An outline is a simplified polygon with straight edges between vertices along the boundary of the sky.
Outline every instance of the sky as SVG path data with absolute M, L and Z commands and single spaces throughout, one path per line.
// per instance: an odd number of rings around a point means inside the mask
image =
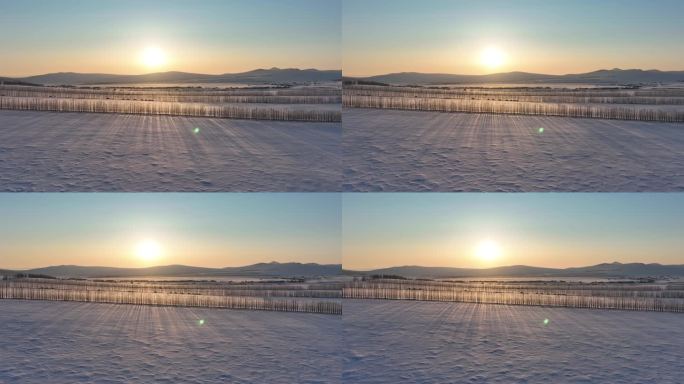
M 641 69 L 684 70 L 684 22 L 684 0 L 575 0 L 569 1 L 549 0 L 343 0 L 343 69 L 345 76 L 366 76 L 398 72 L 482 74 L 516 71 L 550 74 L 584 73 L 600 69 Z
M 139 74 L 172 70 L 212 74 L 232 73 L 271 67 L 290 68 L 341 69 L 341 0 L 127 0 L 0 0 L 0 76 L 18 77 L 55 72 L 77 72 L 123 74 Z M 145 61 L 145 52 L 162 52 L 162 60 Z
M 514 194 L 479 193 L 425 194 L 345 194 L 343 198 L 343 268 L 354 270 L 365 270 L 385 267 L 409 265 L 482 268 L 511 265 L 524 265 L 561 268 L 586 266 L 607 262 L 636 262 L 670 264 L 684 264 L 684 194 L 656 194 L 642 193 L 632 194 L 536 193 Z M 499 252 L 492 260 L 481 256 L 482 244 L 494 244 Z
M 218 194 L 205 193 L 121 194 L 88 193 L 84 194 L 10 194 L 0 194 L 0 269 L 23 269 L 68 264 L 95 266 L 136 267 L 178 264 L 207 267 L 243 266 L 259 262 L 314 262 L 324 264 L 340 264 L 341 202 L 337 194 L 270 194 L 240 193 Z M 159 252 L 150 260 L 145 254 L 139 255 L 141 245 L 155 243 Z

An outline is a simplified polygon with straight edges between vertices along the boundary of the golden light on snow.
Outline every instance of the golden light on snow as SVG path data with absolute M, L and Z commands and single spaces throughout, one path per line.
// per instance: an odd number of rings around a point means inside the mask
M 502 252 L 499 244 L 494 241 L 487 239 L 489 240 L 483 240 L 476 246 L 475 253 L 476 257 L 481 261 L 486 262 L 492 262 L 500 258 Z
M 495 69 L 501 67 L 505 63 L 506 59 L 506 55 L 503 51 L 498 48 L 494 46 L 491 46 L 486 48 L 481 52 L 480 57 L 480 61 L 482 65 L 489 69 Z
M 135 251 L 135 255 L 142 261 L 146 263 L 152 262 L 158 260 L 161 255 L 161 247 L 156 241 L 148 239 L 140 242 L 136 246 Z
M 167 61 L 166 53 L 160 48 L 155 46 L 151 46 L 146 48 L 142 51 L 140 56 L 142 64 L 149 69 L 156 69 L 161 67 L 165 65 Z

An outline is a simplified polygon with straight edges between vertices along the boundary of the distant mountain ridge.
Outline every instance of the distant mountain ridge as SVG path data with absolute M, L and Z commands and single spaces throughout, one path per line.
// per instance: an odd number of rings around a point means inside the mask
M 0 77 L 0 85 L 15 85 L 34 86 L 39 84 L 30 83 L 16 79 L 5 77 Z
M 126 268 L 66 265 L 54 266 L 15 271 L 0 270 L 0 274 L 5 273 L 22 273 L 48 275 L 56 277 L 95 278 L 116 277 L 171 276 L 186 277 L 190 278 L 195 277 L 244 276 L 255 277 L 296 277 L 333 276 L 341 274 L 341 265 L 337 264 L 295 263 L 282 263 L 272 262 L 270 263 L 261 263 L 239 267 L 213 268 L 197 267 L 181 265 L 172 265 L 141 268 Z
M 238 73 L 229 73 L 214 75 L 173 71 L 136 75 L 119 75 L 113 74 L 64 72 L 39 75 L 20 78 L 0 78 L 8 81 L 47 85 L 77 85 L 145 83 L 179 83 L 183 84 L 204 83 L 270 84 L 303 83 L 337 81 L 342 79 L 342 70 L 299 69 L 295 68 L 280 69 L 275 67 L 268 69 L 259 69 Z
M 580 74 L 551 75 L 521 72 L 513 72 L 482 75 L 467 75 L 436 73 L 429 73 L 407 72 L 386 74 L 367 77 L 346 78 L 344 79 L 359 80 L 399 85 L 427 85 L 450 84 L 509 83 L 513 84 L 518 83 L 577 83 L 600 84 L 631 84 L 684 82 L 684 71 L 667 71 L 632 69 L 624 70 L 616 68 L 608 70 L 604 69 Z
M 666 276 L 684 276 L 684 265 L 665 265 L 654 263 L 650 264 L 638 263 L 604 263 L 592 266 L 568 268 L 563 269 L 534 267 L 519 265 L 480 269 L 474 268 L 428 267 L 416 266 L 403 266 L 378 269 L 367 271 L 345 271 L 346 274 L 381 275 L 396 275 L 415 278 L 457 278 L 480 277 L 643 277 Z
M 176 265 L 159 266 L 142 268 L 128 268 L 64 265 L 22 270 L 14 270 L 0 269 L 0 275 L 23 273 L 46 275 L 57 277 L 97 278 L 111 277 L 176 276 L 180 277 L 235 276 L 292 277 L 335 276 L 343 273 L 341 264 L 287 263 L 269 262 L 239 267 L 211 268 Z M 664 265 L 656 263 L 624 263 L 613 262 L 584 267 L 560 268 L 547 268 L 518 265 L 481 269 L 469 268 L 406 266 L 391 267 L 364 271 L 345 270 L 344 274 L 359 275 L 396 275 L 414 278 L 456 278 L 479 277 L 631 277 L 684 276 L 684 265 Z

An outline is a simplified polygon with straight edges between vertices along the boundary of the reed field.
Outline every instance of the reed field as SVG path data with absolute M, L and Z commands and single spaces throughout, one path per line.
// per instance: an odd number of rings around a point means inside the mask
M 354 108 L 392 109 L 422 111 L 505 114 L 627 120 L 665 122 L 684 122 L 684 90 L 680 89 L 656 88 L 645 90 L 606 89 L 602 88 L 575 90 L 562 89 L 506 88 L 502 89 L 480 88 L 457 88 L 445 89 L 435 88 L 351 85 L 345 85 L 342 106 Z
M 201 88 L 140 88 L 82 88 L 15 86 L 0 86 L 0 109 L 41 111 L 107 113 L 204 117 L 267 120 L 314 122 L 341 122 L 341 113 L 339 109 L 341 98 L 339 89 L 322 87 L 307 87 L 297 88 L 205 90 Z
M 672 312 L 684 312 L 684 286 L 680 284 L 658 284 L 597 282 L 593 283 L 571 282 L 514 282 L 480 281 L 474 282 L 448 281 L 407 280 L 376 278 L 364 278 L 355 280 L 346 284 L 343 291 L 344 298 L 354 299 L 376 299 L 434 301 L 556 307 Z
M 4 96 L 25 97 L 89 98 L 119 99 L 126 100 L 171 101 L 180 101 L 199 102 L 204 101 L 211 97 L 215 97 L 214 101 L 220 101 L 221 96 L 225 98 L 236 97 L 252 97 L 254 101 L 259 97 L 265 98 L 270 97 L 281 97 L 302 98 L 299 100 L 308 100 L 312 103 L 337 103 L 341 96 L 340 88 L 310 86 L 291 88 L 278 88 L 274 87 L 262 88 L 249 88 L 217 89 L 194 87 L 196 88 L 166 88 L 152 87 L 148 88 L 130 87 L 113 87 L 109 88 L 95 87 L 57 87 L 1 85 L 0 90 L 0 95 Z
M 340 285 L 332 283 L 284 283 L 280 282 L 262 283 L 167 282 L 70 280 L 21 278 L 0 281 L 0 299 L 42 300 L 167 306 L 238 309 L 315 313 L 339 315 L 342 311 Z

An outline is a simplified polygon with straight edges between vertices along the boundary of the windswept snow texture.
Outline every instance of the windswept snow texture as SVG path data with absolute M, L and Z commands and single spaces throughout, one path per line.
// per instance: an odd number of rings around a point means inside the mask
M 327 315 L 207 309 L 59 302 L 2 300 L 0 304 L 0 383 L 276 383 L 339 383 L 341 374 L 340 339 L 341 317 Z
M 684 191 L 684 124 L 552 117 L 401 111 L 345 108 L 343 115 L 344 134 L 342 148 L 344 161 L 343 191 L 607 191 Z
M 341 123 L 317 123 L 130 115 L 12 111 L 0 111 L 0 191 L 279 191 L 339 191 L 341 177 Z
M 344 330 L 345 350 L 343 381 L 350 383 L 556 383 L 651 383 L 670 384 L 680 383 L 684 369 L 684 315 L 675 313 L 639 312 L 474 304 L 404 301 L 344 300 Z

